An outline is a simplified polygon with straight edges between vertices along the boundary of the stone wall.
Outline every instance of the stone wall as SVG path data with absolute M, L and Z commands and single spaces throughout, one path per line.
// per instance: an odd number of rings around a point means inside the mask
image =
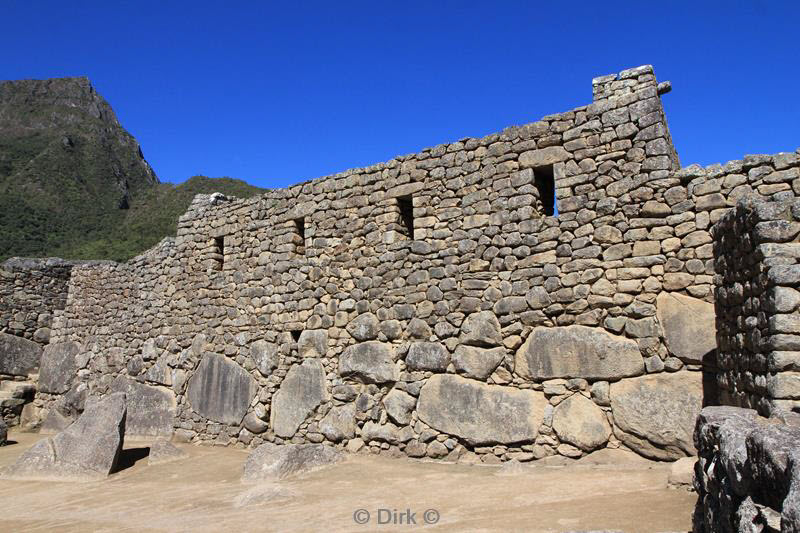
M 704 408 L 699 416 L 694 437 L 698 453 L 694 482 L 698 497 L 693 520 L 695 533 L 728 533 L 756 531 L 800 532 L 800 452 L 797 443 L 800 438 L 800 429 L 796 414 L 791 414 L 782 419 L 761 417 L 755 410 L 726 406 Z
M 34 259 L 11 258 L 0 264 L 0 332 L 18 336 L 31 340 L 43 346 L 49 342 L 51 324 L 54 312 L 65 307 L 67 295 L 67 287 L 73 266 L 86 262 L 66 261 L 58 258 Z
M 354 450 L 488 462 L 536 459 L 555 454 L 576 457 L 604 447 L 626 446 L 649 458 L 670 459 L 693 453 L 692 428 L 701 404 L 715 399 L 712 224 L 746 191 L 775 196 L 792 194 L 798 166 L 796 154 L 751 157 L 722 166 L 680 168 L 659 97 L 669 86 L 657 82 L 649 65 L 593 80 L 593 103 L 479 139 L 464 139 L 366 168 L 356 169 L 244 200 L 200 195 L 179 222 L 177 237 L 124 264 L 75 267 L 66 308 L 56 320 L 42 371 L 69 379 L 40 388 L 36 402 L 55 428 L 74 416 L 86 394 L 125 390 L 131 399 L 128 430 L 145 436 L 175 431 L 180 438 L 220 444 L 256 445 L 262 442 L 326 442 Z M 549 216 L 554 191 L 559 216 Z
M 780 410 L 793 411 L 800 407 L 800 316 L 797 312 L 800 301 L 800 265 L 797 260 L 800 256 L 800 200 L 765 201 L 750 197 L 742 200 L 714 226 L 716 277 L 716 307 L 719 372 L 717 376 L 722 403 L 756 409 L 765 417 Z
M 57 258 L 39 259 L 10 258 L 0 265 L 0 417 L 10 426 L 16 426 L 20 421 L 24 407 L 32 401 L 35 390 L 35 376 L 39 366 L 43 347 L 49 342 L 53 316 L 66 306 L 68 286 L 72 268 L 80 262 L 65 261 Z

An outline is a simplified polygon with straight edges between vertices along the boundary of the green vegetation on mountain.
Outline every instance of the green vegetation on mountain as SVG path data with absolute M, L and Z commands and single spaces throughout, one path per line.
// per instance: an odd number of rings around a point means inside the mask
M 108 259 L 123 261 L 146 250 L 166 236 L 175 234 L 177 219 L 188 207 L 195 194 L 217 192 L 233 196 L 248 197 L 264 191 L 238 179 L 195 177 L 180 185 L 161 183 L 143 157 L 138 143 L 119 123 L 110 106 L 94 89 L 85 77 L 0 82 L 0 260 L 13 256 L 56 256 L 72 259 Z

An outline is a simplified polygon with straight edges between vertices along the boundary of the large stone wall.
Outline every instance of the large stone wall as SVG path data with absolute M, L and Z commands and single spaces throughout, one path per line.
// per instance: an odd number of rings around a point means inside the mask
M 800 245 L 797 241 L 800 233 L 800 200 L 765 201 L 747 196 L 714 226 L 716 275 L 716 310 L 719 371 L 717 377 L 722 403 L 756 409 L 766 417 L 778 411 L 794 411 L 800 407 L 800 318 L 797 311 L 800 304 L 800 263 Z
M 0 264 L 0 332 L 25 338 L 44 346 L 49 342 L 51 324 L 54 312 L 63 309 L 66 303 L 67 287 L 73 266 L 81 263 L 54 258 L 42 259 L 33 259 L 11 258 Z
M 715 402 L 712 224 L 742 195 L 752 191 L 767 196 L 792 194 L 798 166 L 796 154 L 749 157 L 723 166 L 680 168 L 658 95 L 667 91 L 648 65 L 594 80 L 592 104 L 479 139 L 464 139 L 366 168 L 352 170 L 244 200 L 199 195 L 179 222 L 177 237 L 126 264 L 81 266 L 73 270 L 67 306 L 54 323 L 50 356 L 42 362 L 70 379 L 37 395 L 37 404 L 55 427 L 74 416 L 86 394 L 125 390 L 132 400 L 133 432 L 151 436 L 174 429 L 180 438 L 223 444 L 256 445 L 262 442 L 326 442 L 356 450 L 487 462 L 536 459 L 555 454 L 576 457 L 606 446 L 626 446 L 649 458 L 670 459 L 693 453 L 692 426 L 703 402 Z M 549 177 L 553 176 L 558 217 L 548 214 Z M 408 198 L 413 205 L 413 231 L 404 217 Z

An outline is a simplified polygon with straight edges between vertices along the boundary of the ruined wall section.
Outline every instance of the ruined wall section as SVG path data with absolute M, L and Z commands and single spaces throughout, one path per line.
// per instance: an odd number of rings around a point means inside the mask
M 717 376 L 723 404 L 757 409 L 764 417 L 782 411 L 796 411 L 800 406 L 800 324 L 798 317 L 800 274 L 800 242 L 800 200 L 767 201 L 751 196 L 743 199 L 715 225 L 716 306 L 719 372 Z
M 64 308 L 67 296 L 67 287 L 73 266 L 82 262 L 66 261 L 58 258 L 38 259 L 11 258 L 0 264 L 0 332 L 18 336 L 31 340 L 43 346 L 49 342 L 51 324 L 54 312 Z
M 713 335 L 697 335 L 713 327 L 711 222 L 723 213 L 733 189 L 701 186 L 706 170 L 679 170 L 651 66 L 595 80 L 592 104 L 479 139 L 464 139 L 370 167 L 352 170 L 244 200 L 199 195 L 179 222 L 176 239 L 127 264 L 76 269 L 71 284 L 70 299 L 53 341 L 78 345 L 69 392 L 36 397 L 44 412 L 68 418 L 84 391 L 99 393 L 122 389 L 148 399 L 134 427 L 143 434 L 163 432 L 173 423 L 181 438 L 217 443 L 330 442 L 356 450 L 487 462 L 536 459 L 557 453 L 575 458 L 600 447 L 625 445 L 650 458 L 672 459 L 692 452 L 691 429 L 704 395 L 701 372 L 715 346 Z M 552 175 L 559 217 L 545 216 L 548 190 L 540 183 Z M 413 240 L 404 219 L 403 200 L 413 203 Z

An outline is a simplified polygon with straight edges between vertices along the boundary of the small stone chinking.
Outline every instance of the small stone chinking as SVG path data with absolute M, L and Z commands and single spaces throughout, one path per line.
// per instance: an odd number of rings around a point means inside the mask
M 591 104 L 479 139 L 470 138 L 245 199 L 200 194 L 179 221 L 177 235 L 124 264 L 79 265 L 72 269 L 66 302 L 52 320 L 50 347 L 74 342 L 78 350 L 52 348 L 42 359 L 42 372 L 60 376 L 60 368 L 70 368 L 66 392 L 38 390 L 34 404 L 46 424 L 57 428 L 75 417 L 86 395 L 122 391 L 129 397 L 127 433 L 175 435 L 181 440 L 255 448 L 265 443 L 320 444 L 356 452 L 488 463 L 535 460 L 556 454 L 576 458 L 602 448 L 625 446 L 650 459 L 671 460 L 695 453 L 692 435 L 695 419 L 707 394 L 704 376 L 715 371 L 714 264 L 711 228 L 741 197 L 753 194 L 772 199 L 792 197 L 800 190 L 797 153 L 747 157 L 721 165 L 680 167 L 660 100 L 670 85 L 658 82 L 650 65 L 595 79 Z

